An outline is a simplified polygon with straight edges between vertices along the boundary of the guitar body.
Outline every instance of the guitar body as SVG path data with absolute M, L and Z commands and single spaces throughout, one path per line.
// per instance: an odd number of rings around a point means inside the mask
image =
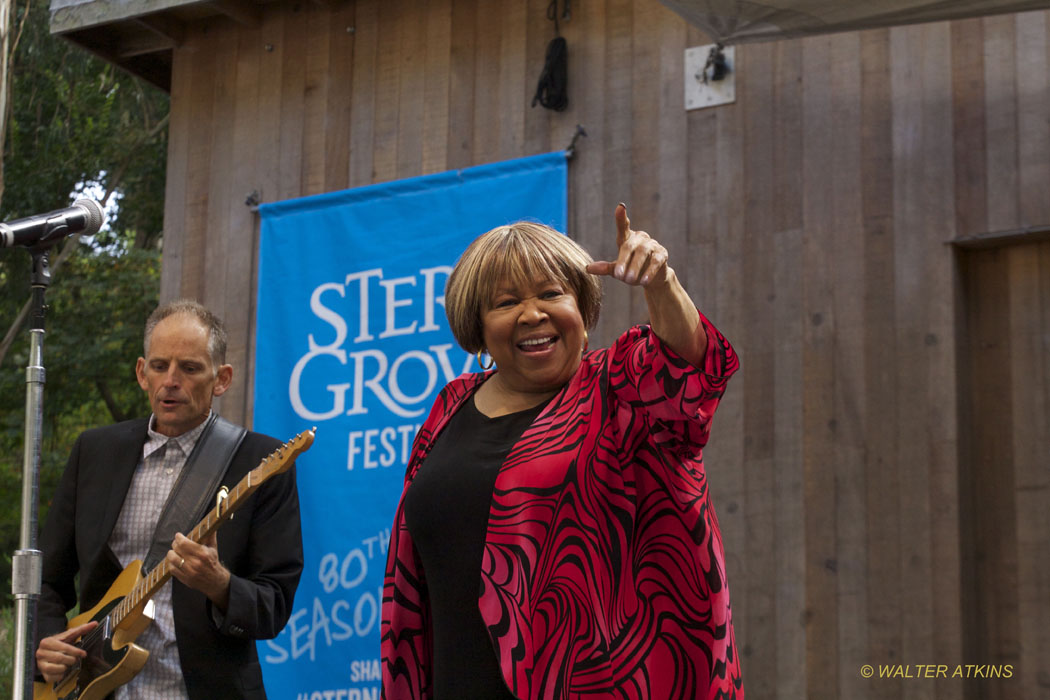
M 110 587 L 103 598 L 94 608 L 75 617 L 69 622 L 67 629 L 95 620 L 99 622 L 99 626 L 78 641 L 77 646 L 85 650 L 89 655 L 71 669 L 70 673 L 58 683 L 38 682 L 34 684 L 34 700 L 101 700 L 116 688 L 127 682 L 139 672 L 149 656 L 149 652 L 133 643 L 152 621 L 142 608 L 126 617 L 118 627 L 106 630 L 108 613 L 132 591 L 141 578 L 141 561 L 133 561 L 118 577 Z

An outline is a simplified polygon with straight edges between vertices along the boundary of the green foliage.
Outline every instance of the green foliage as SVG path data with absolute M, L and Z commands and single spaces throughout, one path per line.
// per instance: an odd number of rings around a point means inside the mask
M 0 608 L 0 697 L 13 697 L 13 674 L 15 643 L 14 607 Z
M 168 110 L 167 95 L 49 34 L 48 2 L 16 2 L 16 17 L 26 19 L 16 51 L 11 60 L 11 111 L 4 157 L 4 193 L 0 215 L 6 220 L 68 206 L 71 194 L 81 182 L 98 182 L 106 191 L 119 190 L 123 198 L 119 215 L 110 224 L 114 236 L 130 237 L 140 248 L 155 243 L 161 231 L 167 140 L 163 127 Z
M 84 429 L 135 416 L 148 415 L 149 405 L 134 378 L 134 362 L 142 351 L 142 328 L 144 319 L 157 304 L 159 281 L 159 254 L 152 250 L 130 250 L 121 253 L 97 252 L 72 257 L 61 270 L 61 279 L 47 291 L 49 308 L 44 343 L 44 363 L 46 370 L 40 478 L 41 524 L 74 438 Z M 28 363 L 29 338 L 24 332 L 0 367 L 0 551 L 8 555 L 0 561 L 0 578 L 10 581 L 10 553 L 18 548 L 25 411 L 25 367 Z
M 16 2 L 15 25 L 26 19 L 11 64 L 10 118 L 3 157 L 4 173 L 0 221 L 68 207 L 76 193 L 93 184 L 119 202 L 119 212 L 93 240 L 66 242 L 76 250 L 55 270 L 47 295 L 48 308 L 44 346 L 46 374 L 40 483 L 41 523 L 73 442 L 81 430 L 148 413 L 148 403 L 134 379 L 134 362 L 141 353 L 143 321 L 157 304 L 167 143 L 168 98 L 163 93 L 48 33 L 48 2 Z M 25 418 L 25 367 L 28 361 L 29 335 L 23 326 L 0 363 L 0 585 L 5 585 L 0 605 L 10 603 L 10 557 L 18 545 Z M 29 296 L 30 255 L 24 250 L 0 251 L 0 335 L 11 327 Z

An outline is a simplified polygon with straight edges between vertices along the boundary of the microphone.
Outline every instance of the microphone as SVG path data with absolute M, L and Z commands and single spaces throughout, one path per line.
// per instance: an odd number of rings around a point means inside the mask
M 71 207 L 51 212 L 0 223 L 0 248 L 19 246 L 32 247 L 53 243 L 70 234 L 77 233 L 92 235 L 98 231 L 105 219 L 104 211 L 99 203 L 90 199 L 79 199 Z

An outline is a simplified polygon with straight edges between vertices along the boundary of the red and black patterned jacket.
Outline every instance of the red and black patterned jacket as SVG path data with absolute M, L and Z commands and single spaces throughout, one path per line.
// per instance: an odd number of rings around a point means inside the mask
M 630 328 L 609 349 L 586 353 L 576 374 L 527 429 L 502 465 L 494 486 L 481 570 L 479 605 L 509 688 L 522 700 L 583 698 L 696 699 L 744 697 L 726 580 L 723 545 L 702 462 L 702 449 L 708 440 L 712 417 L 730 376 L 739 366 L 735 351 L 703 315 L 697 332 L 707 332 L 707 350 L 700 369 L 684 361 L 646 326 Z M 431 637 L 426 579 L 399 505 L 393 527 L 383 593 L 382 626 L 383 696 L 388 700 L 431 698 Z M 441 392 L 416 439 L 404 482 L 407 488 L 445 424 L 487 376 L 475 374 L 458 377 Z

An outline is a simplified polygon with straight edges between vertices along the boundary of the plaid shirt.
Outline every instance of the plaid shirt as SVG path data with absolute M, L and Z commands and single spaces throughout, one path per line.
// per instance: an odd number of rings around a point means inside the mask
M 172 487 L 176 482 L 207 421 L 180 436 L 170 438 L 154 431 L 155 417 L 151 417 L 142 459 L 138 465 L 118 519 L 108 544 L 124 568 L 133 561 L 145 558 L 152 542 L 155 528 Z M 116 690 L 116 700 L 178 700 L 187 698 L 175 636 L 170 580 L 154 596 L 155 620 L 135 641 L 151 653 L 140 673 L 129 682 Z

